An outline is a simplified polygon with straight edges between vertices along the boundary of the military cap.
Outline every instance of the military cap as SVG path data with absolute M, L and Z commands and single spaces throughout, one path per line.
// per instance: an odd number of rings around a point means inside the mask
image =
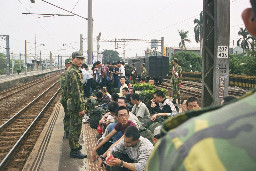
M 72 59 L 70 58 L 69 58 L 65 60 L 65 64 L 67 64 L 72 63 Z
M 72 58 L 84 58 L 84 57 L 80 51 L 76 51 L 78 52 L 73 52 L 72 54 Z

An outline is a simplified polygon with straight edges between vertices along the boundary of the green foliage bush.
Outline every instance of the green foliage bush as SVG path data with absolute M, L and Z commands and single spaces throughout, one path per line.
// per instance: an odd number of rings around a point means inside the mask
M 137 83 L 139 84 L 134 84 L 133 86 L 135 90 L 136 91 L 140 91 L 140 97 L 142 101 L 142 102 L 147 103 L 152 99 L 153 99 L 154 95 L 153 97 L 155 91 L 157 90 L 155 86 L 156 85 L 154 85 L 147 83 Z M 166 95 L 168 91 L 167 89 L 162 88 L 159 90 L 164 91 L 162 92 Z
M 201 72 L 202 68 L 202 58 L 199 54 L 192 52 L 180 51 L 182 52 L 178 52 L 172 57 L 178 59 L 178 63 L 182 68 L 183 71 L 188 72 Z M 173 66 L 172 61 L 170 61 L 170 71 L 171 71 Z
M 133 87 L 135 91 L 151 90 L 155 90 L 156 88 L 154 87 L 156 86 L 148 83 L 136 83 L 138 84 L 134 84 Z
M 252 56 L 245 56 L 241 54 L 237 55 L 230 55 L 229 67 L 230 71 L 229 73 L 232 74 L 242 75 L 246 75 L 255 76 L 256 74 L 256 57 Z

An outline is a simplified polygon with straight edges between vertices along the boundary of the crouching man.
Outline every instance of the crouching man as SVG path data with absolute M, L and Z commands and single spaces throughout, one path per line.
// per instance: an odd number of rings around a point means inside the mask
M 153 148 L 153 146 L 151 142 L 147 139 L 141 136 L 140 135 L 139 131 L 136 127 L 132 126 L 131 126 L 126 129 L 126 130 L 123 138 L 113 147 L 101 156 L 100 155 L 99 162 L 99 166 L 101 166 L 106 157 L 106 161 L 105 163 L 110 167 L 107 167 L 107 170 L 114 171 L 132 170 L 133 171 L 144 171 L 150 154 Z

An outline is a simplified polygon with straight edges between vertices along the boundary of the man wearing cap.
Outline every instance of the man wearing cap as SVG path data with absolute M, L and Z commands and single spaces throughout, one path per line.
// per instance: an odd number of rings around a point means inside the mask
M 68 112 L 70 116 L 70 122 L 69 141 L 69 145 L 71 150 L 70 153 L 70 157 L 73 158 L 77 158 L 82 159 L 88 157 L 80 152 L 82 148 L 78 141 L 80 136 L 82 124 L 82 118 L 84 115 L 85 105 L 84 101 L 83 84 L 82 80 L 81 75 L 79 72 L 79 67 L 81 67 L 83 63 L 84 57 L 85 56 L 82 56 L 81 52 L 76 52 L 72 53 L 72 63 L 70 67 L 68 68 L 66 76 L 67 98 L 67 106 Z
M 178 99 L 178 103 L 180 104 L 180 90 L 182 74 L 182 70 L 181 66 L 178 65 L 178 59 L 176 58 L 175 57 L 172 61 L 173 65 L 172 72 L 171 82 L 172 86 L 173 99 L 173 103 L 176 104 L 176 99 Z
M 69 136 L 69 132 L 70 118 L 69 114 L 67 110 L 67 94 L 65 81 L 65 77 L 67 73 L 67 69 L 68 69 L 72 62 L 72 58 L 71 60 L 70 58 L 65 60 L 65 70 L 60 77 L 60 84 L 62 96 L 61 97 L 60 102 L 62 105 L 64 109 L 64 113 L 65 113 L 63 121 L 64 125 L 65 137 L 68 138 Z

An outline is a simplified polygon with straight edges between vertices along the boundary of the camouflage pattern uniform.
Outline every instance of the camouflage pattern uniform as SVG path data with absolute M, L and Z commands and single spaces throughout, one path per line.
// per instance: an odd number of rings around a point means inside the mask
M 176 67 L 173 67 L 172 72 L 171 82 L 172 86 L 173 99 L 175 100 L 176 99 L 180 100 L 180 87 L 182 75 L 182 70 L 181 65 L 180 67 L 177 63 Z M 175 74 L 174 71 L 175 69 L 175 71 L 178 75 L 178 78 Z
M 145 67 L 143 67 L 141 75 L 141 79 L 142 78 L 146 79 L 147 77 L 147 71 Z
M 157 142 L 153 151 L 148 161 L 146 171 L 173 170 L 251 170 L 255 170 L 256 166 L 256 148 L 255 144 L 256 130 L 256 91 L 254 91 L 237 101 L 222 107 L 207 108 L 200 111 L 193 111 L 174 116 L 169 119 L 165 122 L 161 131 L 165 136 Z
M 67 94 L 67 106 L 68 112 L 70 116 L 70 126 L 69 141 L 69 145 L 71 150 L 75 150 L 79 148 L 80 144 L 78 143 L 81 131 L 82 123 L 82 117 L 79 116 L 79 112 L 85 110 L 84 98 L 83 91 L 83 84 L 82 80 L 81 75 L 77 66 L 71 64 L 67 71 L 66 80 Z
M 60 102 L 62 105 L 64 109 L 64 113 L 65 113 L 63 121 L 64 125 L 64 130 L 66 134 L 66 137 L 69 133 L 70 118 L 67 108 L 67 92 L 66 88 L 65 77 L 67 73 L 67 69 L 66 67 L 64 73 L 62 73 L 59 80 L 61 89 L 62 96 L 61 97 Z M 71 59 L 66 59 L 65 62 L 65 64 L 67 64 L 71 63 Z

